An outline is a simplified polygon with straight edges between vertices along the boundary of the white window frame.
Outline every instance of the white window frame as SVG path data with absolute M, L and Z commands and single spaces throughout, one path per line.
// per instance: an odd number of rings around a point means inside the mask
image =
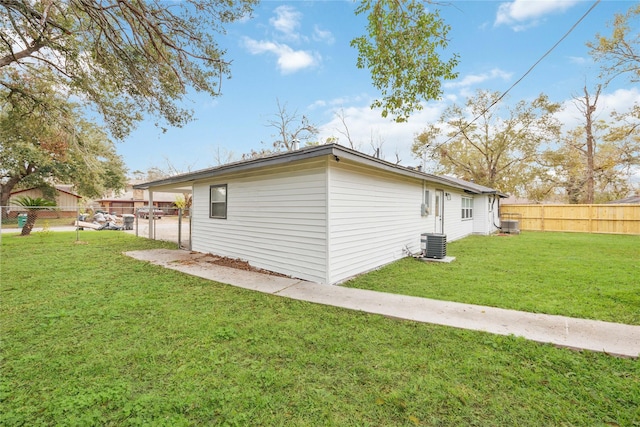
M 210 185 L 210 196 L 209 217 L 216 219 L 227 219 L 227 203 L 228 191 L 227 184 L 219 184 L 215 185 Z M 214 191 L 219 189 L 224 189 L 224 200 L 214 200 Z M 214 204 L 220 205 L 224 205 L 224 215 L 214 215 Z
M 462 220 L 469 220 L 473 219 L 473 201 L 474 199 L 470 197 L 464 197 L 464 195 L 461 199 L 461 216 Z
M 424 199 L 422 207 L 422 216 L 427 216 L 431 214 L 431 197 L 430 190 L 424 190 Z

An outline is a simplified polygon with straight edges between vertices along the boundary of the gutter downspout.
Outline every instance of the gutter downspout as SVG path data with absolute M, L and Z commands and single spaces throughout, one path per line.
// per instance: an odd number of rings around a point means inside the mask
M 498 218 L 500 218 L 500 198 L 495 194 L 493 195 L 492 206 L 495 204 L 497 198 L 498 204 L 497 209 Z M 494 227 L 499 230 L 502 230 L 501 223 L 500 225 L 496 225 L 495 220 L 495 218 L 492 214 L 492 222 Z

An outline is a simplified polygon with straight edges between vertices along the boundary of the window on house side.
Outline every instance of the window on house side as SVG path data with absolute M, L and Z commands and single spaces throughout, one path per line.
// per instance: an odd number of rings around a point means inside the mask
M 471 198 L 466 197 L 462 197 L 461 201 L 462 201 L 461 215 L 462 219 L 472 219 L 473 217 L 473 199 Z
M 225 184 L 223 185 L 214 185 L 210 186 L 210 218 L 227 219 L 227 185 Z
M 429 190 L 425 190 L 424 195 L 424 214 L 428 215 L 429 214 L 431 213 L 430 208 L 430 204 L 431 199 L 430 196 L 430 192 Z

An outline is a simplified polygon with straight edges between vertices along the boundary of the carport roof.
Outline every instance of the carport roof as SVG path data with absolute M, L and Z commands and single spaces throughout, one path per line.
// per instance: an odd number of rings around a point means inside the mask
M 470 194 L 494 194 L 504 198 L 508 196 L 494 189 L 452 177 L 429 174 L 416 169 L 397 165 L 336 144 L 328 144 L 308 147 L 298 150 L 275 154 L 254 159 L 239 161 L 215 167 L 177 175 L 162 179 L 134 185 L 134 189 L 149 189 L 153 191 L 191 191 L 190 185 L 196 181 L 214 177 L 224 174 L 252 170 L 266 167 L 282 165 L 298 161 L 326 156 L 334 156 L 335 160 L 346 159 L 361 164 L 398 174 L 432 182 L 438 184 L 460 189 Z

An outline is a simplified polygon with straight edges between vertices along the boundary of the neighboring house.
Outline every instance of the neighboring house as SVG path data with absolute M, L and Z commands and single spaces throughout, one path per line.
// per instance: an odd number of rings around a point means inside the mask
M 155 191 L 192 191 L 191 250 L 246 260 L 255 267 L 325 284 L 337 284 L 350 278 L 420 251 L 420 234 L 425 233 L 445 233 L 449 242 L 473 234 L 489 234 L 496 230 L 499 219 L 499 199 L 506 196 L 492 189 L 457 179 L 432 175 L 393 164 L 334 144 L 311 147 L 262 158 L 229 164 L 137 185 L 133 188 L 150 190 L 150 198 L 155 199 Z
M 93 201 L 99 205 L 99 209 L 119 215 L 126 214 L 134 214 L 140 208 L 147 206 L 149 198 L 148 191 L 134 188 L 135 183 L 128 183 L 123 193 L 110 192 L 99 199 Z M 177 214 L 175 203 L 177 194 L 173 193 L 155 193 L 153 204 L 156 208 L 163 210 L 164 214 L 173 215 Z
M 70 217 L 74 217 L 78 214 L 79 202 L 82 197 L 74 193 L 72 185 L 55 185 L 55 197 L 56 207 L 49 210 L 39 212 L 38 216 L 42 218 Z M 43 190 L 37 188 L 31 188 L 27 189 L 12 191 L 9 200 L 10 211 L 9 216 L 12 217 L 25 210 L 14 203 L 17 198 L 21 197 L 40 198 L 44 198 Z
M 617 200 L 608 202 L 605 204 L 640 204 L 640 195 L 636 195 L 622 199 Z

